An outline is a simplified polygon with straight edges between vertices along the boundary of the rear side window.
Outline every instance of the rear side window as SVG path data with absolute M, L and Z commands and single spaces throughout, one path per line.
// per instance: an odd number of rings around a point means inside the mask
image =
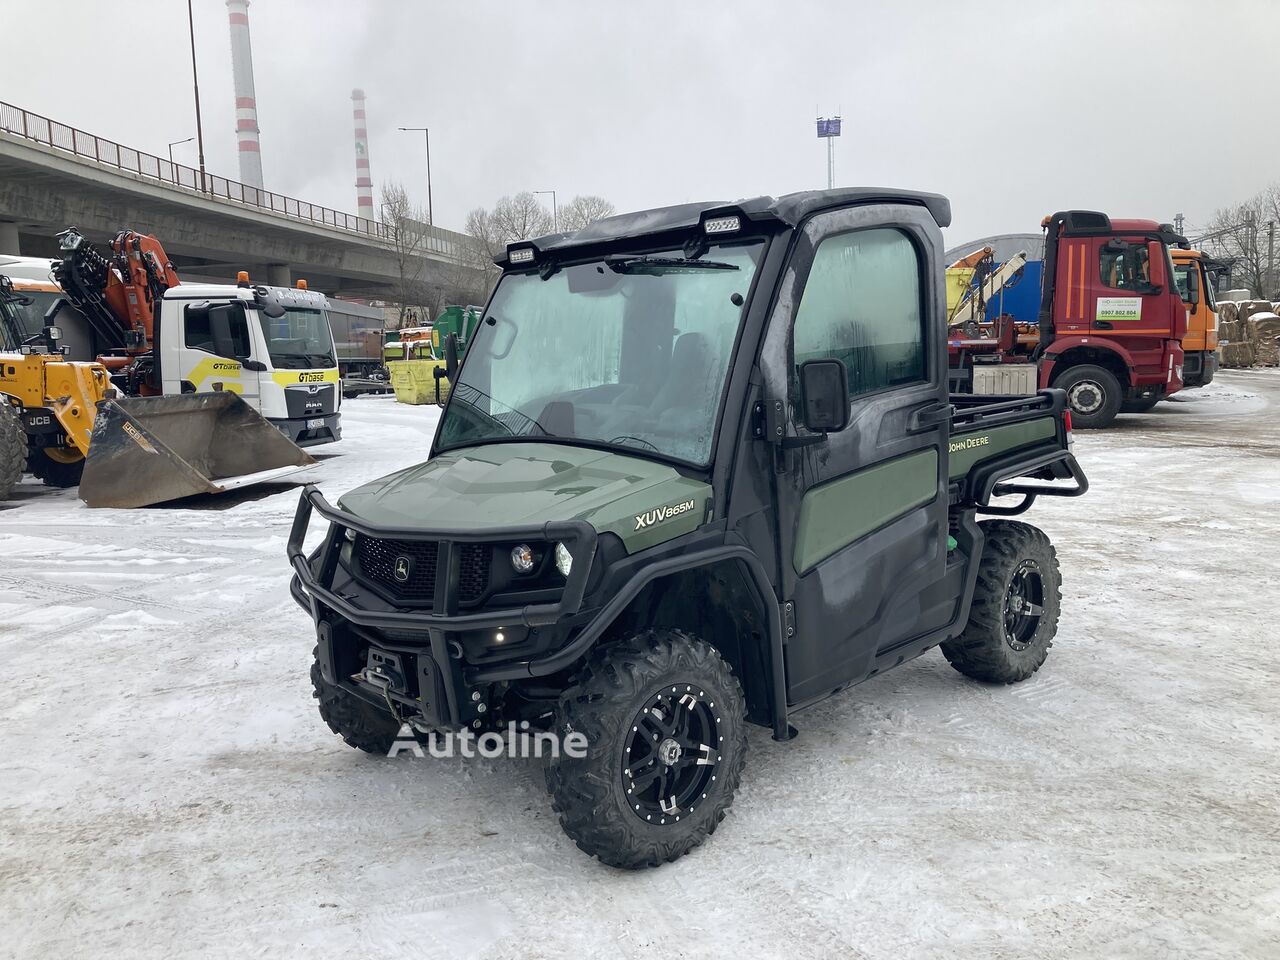
M 798 366 L 808 360 L 822 358 L 842 359 L 848 371 L 851 397 L 927 380 L 920 260 L 917 248 L 903 231 L 889 228 L 877 228 L 830 236 L 819 244 L 796 316 L 793 330 L 794 382 L 798 380 Z

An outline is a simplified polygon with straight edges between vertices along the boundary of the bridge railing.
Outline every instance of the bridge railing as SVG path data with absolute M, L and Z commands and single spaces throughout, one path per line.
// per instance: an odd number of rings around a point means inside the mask
M 206 172 L 181 164 L 125 146 L 7 103 L 0 100 L 0 129 L 95 162 L 171 186 L 246 205 L 291 218 L 390 241 L 394 240 L 395 229 L 379 221 L 354 215 L 261 189 Z M 455 260 L 462 260 L 466 235 L 430 226 L 421 246 L 427 251 Z

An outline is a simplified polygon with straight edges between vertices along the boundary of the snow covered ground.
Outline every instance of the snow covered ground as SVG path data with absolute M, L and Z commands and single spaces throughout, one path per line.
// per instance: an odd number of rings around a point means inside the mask
M 284 541 L 298 492 L 290 487 L 204 509 L 88 510 L 73 495 L 26 483 L 0 511 L 0 655 L 10 685 L 0 707 L 0 954 L 19 957 L 590 957 L 1129 958 L 1280 958 L 1280 628 L 1280 378 L 1275 371 L 1231 372 L 1206 391 L 1191 392 L 1101 434 L 1077 434 L 1077 452 L 1094 486 L 1085 499 L 1038 503 L 1030 515 L 1057 543 L 1066 581 L 1061 632 L 1044 670 L 1024 685 L 996 689 L 964 680 L 935 652 L 795 717 L 801 737 L 784 745 L 753 729 L 744 787 L 720 832 L 694 855 L 657 871 L 624 875 L 583 857 L 559 831 L 534 760 L 375 760 L 343 746 L 318 720 L 308 682 L 310 623 L 288 598 Z M 365 397 L 344 406 L 345 439 L 312 475 L 329 497 L 424 456 L 436 411 Z

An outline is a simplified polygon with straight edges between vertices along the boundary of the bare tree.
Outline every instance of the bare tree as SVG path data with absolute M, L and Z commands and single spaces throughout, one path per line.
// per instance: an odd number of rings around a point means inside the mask
M 1217 258 L 1232 264 L 1232 283 L 1244 283 L 1258 296 L 1269 297 L 1275 294 L 1275 229 L 1280 217 L 1280 184 L 1273 184 L 1244 202 L 1218 210 L 1197 242 L 1199 246 Z
M 403 327 L 410 312 L 429 313 L 431 296 L 423 279 L 426 263 L 425 255 L 428 247 L 429 228 L 423 211 L 413 206 L 403 185 L 393 181 L 386 181 L 381 187 L 380 220 L 391 240 L 397 269 L 397 276 L 392 298 L 399 306 L 397 327 Z
M 580 229 L 594 222 L 611 216 L 616 212 L 614 205 L 602 197 L 595 195 L 579 195 L 559 210 L 559 226 L 562 231 L 572 231 Z
M 506 243 L 528 239 L 551 233 L 554 228 L 554 220 L 551 213 L 540 203 L 532 193 L 526 191 L 515 195 L 501 198 L 495 206 L 491 216 L 495 227 Z

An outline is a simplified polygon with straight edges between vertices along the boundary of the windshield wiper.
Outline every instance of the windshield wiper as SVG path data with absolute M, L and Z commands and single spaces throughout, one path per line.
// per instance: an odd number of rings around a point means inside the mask
M 686 258 L 636 256 L 622 256 L 617 255 L 606 257 L 604 262 L 613 271 L 619 273 L 633 273 L 659 275 L 663 273 L 703 270 L 740 270 L 739 265 L 730 263 Z

